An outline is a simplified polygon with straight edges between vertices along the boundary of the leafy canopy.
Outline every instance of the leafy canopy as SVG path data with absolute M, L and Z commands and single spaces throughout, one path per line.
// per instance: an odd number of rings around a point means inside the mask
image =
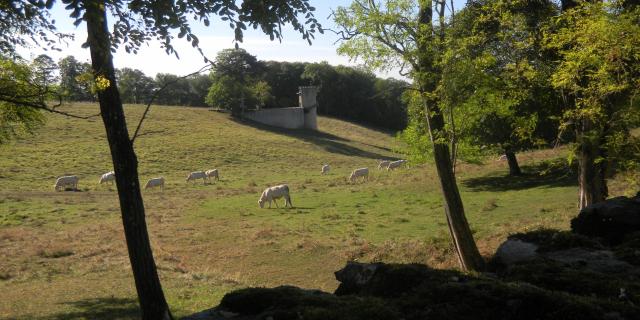
M 44 117 L 38 109 L 25 107 L 20 105 L 30 105 L 37 106 L 45 99 L 49 96 L 45 88 L 35 84 L 36 78 L 28 64 L 24 63 L 19 60 L 15 61 L 4 58 L 0 60 L 0 144 L 6 143 L 10 139 L 22 133 L 30 133 L 36 128 L 44 123 Z

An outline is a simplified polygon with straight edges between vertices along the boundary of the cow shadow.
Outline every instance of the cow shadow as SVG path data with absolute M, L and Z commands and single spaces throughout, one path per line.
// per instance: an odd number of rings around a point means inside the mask
M 325 132 L 303 129 L 288 129 L 270 126 L 246 119 L 232 118 L 232 120 L 240 124 L 252 127 L 256 129 L 269 132 L 283 135 L 301 140 L 318 146 L 329 152 L 349 156 L 356 156 L 374 159 L 392 160 L 396 160 L 396 158 L 385 155 L 375 152 L 364 150 L 347 143 L 354 142 L 354 141 Z M 387 148 L 364 143 L 363 144 L 385 151 L 391 151 Z

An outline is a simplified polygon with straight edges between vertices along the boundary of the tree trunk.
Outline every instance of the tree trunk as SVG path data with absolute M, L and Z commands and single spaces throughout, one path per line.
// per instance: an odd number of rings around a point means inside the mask
M 521 175 L 522 173 L 520 168 L 515 154 L 512 150 L 511 148 L 505 148 L 505 150 L 504 150 L 508 164 L 509 168 L 509 174 L 513 176 Z
M 161 287 L 149 240 L 146 224 L 143 201 L 141 196 L 137 168 L 137 159 L 128 133 L 123 109 L 115 79 L 115 73 L 110 48 L 109 33 L 104 1 L 84 1 L 86 12 L 85 18 L 87 25 L 88 37 L 94 77 L 104 77 L 111 83 L 107 88 L 98 91 L 98 97 L 102 118 L 104 123 L 113 161 L 125 235 L 131 265 L 135 282 L 143 319 L 172 319 L 170 312 Z
M 608 191 L 606 177 L 606 172 L 607 164 L 605 151 L 600 146 L 602 142 L 603 138 L 598 139 L 594 139 L 587 136 L 586 132 L 589 132 L 592 126 L 590 120 L 583 120 L 582 126 L 581 130 L 577 134 L 579 144 L 578 155 L 577 155 L 579 167 L 579 209 L 582 209 L 592 204 L 603 201 L 608 197 Z
M 451 154 L 447 143 L 444 138 L 445 132 L 445 124 L 443 112 L 435 102 L 432 94 L 426 95 L 424 94 L 434 92 L 437 86 L 437 79 L 433 79 L 434 75 L 439 74 L 434 62 L 434 58 L 429 51 L 429 42 L 433 41 L 432 8 L 430 0 L 421 0 L 420 5 L 419 20 L 421 35 L 418 40 L 418 47 L 419 51 L 416 74 L 416 80 L 421 90 L 430 137 L 433 145 L 434 158 L 444 200 L 444 208 L 452 238 L 462 270 L 481 271 L 484 267 L 484 262 L 478 250 L 466 218 L 463 205 L 453 171 Z M 443 22 L 444 9 L 439 11 Z
M 427 114 L 433 114 L 427 120 L 434 150 L 434 158 L 444 200 L 444 204 L 445 212 L 454 244 L 459 260 L 462 269 L 468 271 L 481 271 L 484 267 L 484 262 L 478 250 L 467 220 L 465 214 L 463 205 L 452 166 L 449 148 L 446 143 L 438 142 L 433 138 L 440 132 L 444 131 L 444 120 L 442 114 L 437 111 L 433 112 L 427 108 Z

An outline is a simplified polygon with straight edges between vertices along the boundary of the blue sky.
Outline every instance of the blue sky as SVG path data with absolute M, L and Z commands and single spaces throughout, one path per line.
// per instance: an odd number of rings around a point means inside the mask
M 337 36 L 329 31 L 318 35 L 311 46 L 297 33 L 288 27 L 281 42 L 269 40 L 269 37 L 256 30 L 249 30 L 245 34 L 243 43 L 239 45 L 260 60 L 315 62 L 326 61 L 333 65 L 347 65 L 354 66 L 358 63 L 336 53 L 337 45 Z M 188 74 L 201 68 L 204 64 L 202 57 L 188 42 L 176 39 L 175 45 L 180 55 L 180 59 L 167 55 L 157 42 L 153 41 L 139 51 L 137 55 L 125 53 L 123 49 L 118 51 L 114 56 L 114 61 L 116 68 L 128 67 L 139 69 L 153 77 L 157 73 L 170 73 L 179 75 Z M 52 11 L 52 16 L 56 21 L 56 25 L 60 31 L 75 34 L 76 40 L 62 46 L 63 52 L 46 52 L 56 61 L 68 55 L 72 55 L 81 61 L 89 61 L 89 50 L 80 47 L 86 38 L 86 24 L 80 24 L 77 28 L 73 26 L 72 21 L 68 16 L 70 11 L 64 11 L 64 5 L 57 1 Z M 217 52 L 223 49 L 234 47 L 233 32 L 225 22 L 212 23 L 209 28 L 194 21 L 192 27 L 200 41 L 200 45 L 207 57 L 214 58 Z M 336 29 L 330 17 L 331 10 L 340 6 L 348 6 L 352 0 L 309 0 L 316 9 L 315 16 L 324 28 Z M 22 56 L 29 59 L 45 52 L 36 48 L 19 50 Z M 385 74 L 378 74 L 384 77 L 390 76 L 399 77 L 396 71 Z M 464 0 L 455 0 L 457 8 L 461 8 Z

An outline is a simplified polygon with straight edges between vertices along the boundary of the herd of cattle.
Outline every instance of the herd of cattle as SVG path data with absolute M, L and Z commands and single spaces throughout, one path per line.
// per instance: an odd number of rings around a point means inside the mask
M 267 201 L 270 209 L 272 201 L 278 207 L 276 199 L 285 198 L 285 208 L 287 205 L 292 206 L 288 185 L 282 184 L 265 189 L 257 202 L 262 209 Z M 204 184 L 211 179 L 219 180 L 219 172 L 217 168 L 211 170 L 190 172 L 186 179 L 186 182 L 192 181 L 195 183 L 197 179 L 202 179 Z M 79 177 L 74 175 L 58 177 L 53 188 L 57 191 L 64 190 L 68 187 L 76 191 L 78 187 Z M 353 170 L 348 178 L 351 183 L 356 182 L 358 178 L 362 178 L 362 181 L 368 181 L 369 171 L 368 167 L 364 167 Z M 395 169 L 406 163 L 406 160 L 398 160 L 394 161 L 386 160 L 381 160 L 378 165 L 378 170 L 385 169 L 388 171 Z M 163 192 L 165 181 L 163 177 L 149 179 L 145 185 L 144 189 L 159 187 Z M 115 178 L 115 172 L 111 171 L 100 176 L 99 184 L 108 183 L 114 184 Z M 328 164 L 324 164 L 321 169 L 321 174 L 327 174 L 331 168 Z

